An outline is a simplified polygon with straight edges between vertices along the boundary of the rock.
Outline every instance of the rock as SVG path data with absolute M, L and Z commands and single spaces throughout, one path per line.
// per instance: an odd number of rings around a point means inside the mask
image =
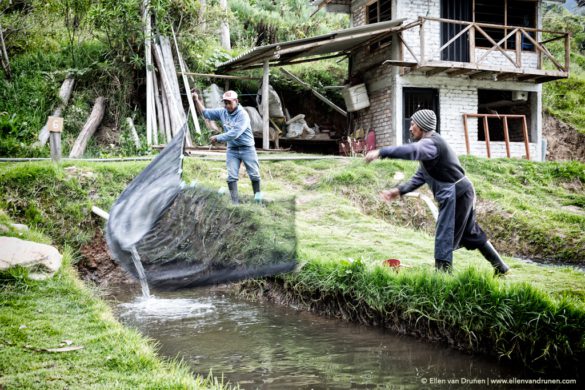
M 0 270 L 4 270 L 16 266 L 21 266 L 30 269 L 29 277 L 34 280 L 43 280 L 52 276 L 61 267 L 62 256 L 55 247 L 48 245 L 19 239 L 12 237 L 0 237 Z
M 19 224 L 13 223 L 12 226 L 15 230 L 23 231 L 27 231 L 29 230 L 28 226 L 27 226 L 23 224 Z

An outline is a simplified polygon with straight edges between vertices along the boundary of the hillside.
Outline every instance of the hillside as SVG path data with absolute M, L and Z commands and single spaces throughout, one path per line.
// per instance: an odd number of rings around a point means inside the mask
M 56 106 L 57 98 L 62 81 L 68 74 L 75 79 L 74 92 L 64 112 L 63 154 L 68 154 L 91 111 L 97 96 L 107 97 L 106 111 L 101 126 L 87 147 L 85 157 L 133 156 L 153 153 L 145 144 L 145 79 L 144 44 L 139 0 L 127 0 L 123 2 L 41 2 L 29 0 L 2 4 L 0 19 L 10 65 L 0 70 L 0 157 L 49 157 L 49 148 L 35 146 L 39 132 Z M 204 11 L 197 2 L 166 1 L 159 2 L 153 10 L 159 33 L 168 34 L 172 25 L 187 64 L 191 72 L 212 73 L 217 64 L 234 57 L 254 46 L 301 38 L 347 27 L 347 17 L 321 12 L 311 16 L 313 10 L 305 1 L 293 0 L 276 3 L 266 0 L 251 2 L 235 0 L 229 2 L 228 18 L 232 47 L 229 51 L 221 47 L 217 32 L 222 20 L 222 11 L 212 2 Z M 580 145 L 583 137 L 572 133 L 585 134 L 585 101 L 583 16 L 572 14 L 558 4 L 549 7 L 543 20 L 545 29 L 571 31 L 571 75 L 570 79 L 544 83 L 543 110 L 558 121 L 558 125 L 547 121 L 543 132 L 549 135 L 549 144 L 557 144 L 559 139 L 568 139 L 565 149 L 573 151 L 569 154 L 559 154 L 560 147 L 551 149 L 549 159 L 584 159 L 583 153 L 569 145 Z M 295 66 L 293 72 L 337 102 L 341 101 L 336 90 L 326 90 L 321 87 L 342 84 L 346 77 L 347 63 L 330 60 Z M 289 100 L 304 100 L 299 88 L 276 71 L 270 81 L 279 89 L 294 97 Z M 143 146 L 136 147 L 126 123 L 127 116 L 133 118 Z M 255 91 L 258 87 L 257 81 L 242 80 L 231 83 L 234 88 Z M 211 80 L 199 79 L 194 81 L 200 88 Z M 206 135 L 195 140 L 202 144 L 206 143 Z M 259 78 L 260 73 L 252 71 L 248 75 Z M 568 129 L 568 133 L 556 134 L 560 129 Z

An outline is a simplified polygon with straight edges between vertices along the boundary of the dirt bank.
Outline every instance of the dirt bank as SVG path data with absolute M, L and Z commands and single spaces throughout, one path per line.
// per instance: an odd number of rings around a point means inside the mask
M 76 265 L 81 279 L 88 282 L 92 282 L 101 286 L 106 286 L 109 284 L 139 284 L 136 280 L 119 266 L 110 256 L 105 238 L 101 230 L 98 229 L 91 243 L 84 245 L 80 250 L 82 258 Z
M 575 160 L 585 163 L 585 135 L 578 132 L 578 131 L 554 117 L 544 114 L 543 119 L 543 136 L 547 141 L 547 153 L 546 158 L 548 161 Z

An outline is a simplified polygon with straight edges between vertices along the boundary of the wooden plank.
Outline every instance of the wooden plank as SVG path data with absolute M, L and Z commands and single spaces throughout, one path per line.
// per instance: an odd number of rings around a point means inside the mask
M 158 86 L 158 82 L 156 72 L 151 73 L 153 77 L 154 95 L 155 104 L 156 112 L 156 117 L 158 125 L 158 129 L 160 134 L 165 140 L 165 142 L 170 142 L 170 140 L 167 136 L 167 131 L 171 131 L 166 123 L 165 125 L 165 115 L 164 108 Z
M 530 160 L 530 156 L 529 139 L 527 127 L 526 115 L 522 115 L 523 129 L 524 142 L 525 146 L 526 156 L 527 160 Z
M 269 62 L 267 58 L 264 62 L 263 72 L 262 89 L 262 105 L 263 111 L 262 115 L 263 123 L 263 150 L 270 150 L 269 143 Z
M 185 122 L 184 112 L 181 108 L 179 112 L 178 106 L 181 104 L 174 92 L 173 83 L 167 72 L 167 66 L 165 63 L 165 58 L 163 55 L 162 49 L 158 44 L 154 44 L 154 56 L 157 63 L 160 75 L 162 90 L 165 97 L 170 121 L 171 135 L 174 136 L 181 128 Z
M 194 125 L 196 133 L 199 134 L 201 133 L 196 111 L 190 90 L 191 90 L 189 84 L 187 76 L 185 73 L 185 66 L 181 55 L 179 49 L 174 28 L 171 26 L 175 48 L 181 71 L 181 73 L 184 85 L 184 89 L 187 96 L 189 107 Z
M 153 121 L 154 115 L 153 108 L 154 110 L 153 99 L 153 83 L 152 72 L 153 68 L 152 55 L 152 35 L 150 11 L 150 0 L 144 0 L 143 5 L 143 18 L 145 38 L 145 50 L 146 84 L 146 131 L 147 145 L 152 145 Z
M 425 18 L 419 17 L 419 21 L 421 21 L 419 32 L 420 42 L 420 58 L 419 63 L 423 64 L 426 62 L 425 47 L 425 36 L 424 38 L 425 32 Z
M 439 67 L 435 67 L 430 70 L 426 72 L 425 71 L 425 76 L 429 77 L 446 71 L 448 68 Z
M 488 116 L 484 116 L 483 118 L 484 128 L 484 132 L 486 145 L 487 159 L 491 158 L 490 142 L 489 127 L 488 120 Z
M 167 143 L 171 142 L 172 138 L 171 124 L 171 120 L 169 108 L 167 95 L 164 93 L 161 94 L 161 99 L 163 108 L 162 113 L 164 121 L 164 126 Z
M 464 130 L 467 155 L 470 155 L 470 144 L 468 130 L 467 118 L 468 120 L 467 114 L 463 114 Z
M 322 101 L 339 113 L 347 118 L 347 112 L 332 102 L 309 85 L 293 74 L 285 69 L 281 68 L 281 72 L 282 72 L 287 76 L 311 91 L 313 94 L 315 96 Z
M 505 115 L 503 118 L 503 127 L 504 137 L 506 149 L 506 153 L 508 158 L 511 158 L 510 147 L 509 133 L 507 117 Z
M 463 68 L 454 68 L 456 69 L 451 69 L 446 71 L 447 75 L 451 77 L 468 74 L 472 72 L 472 70 L 471 69 Z
M 81 158 L 85 150 L 88 142 L 97 129 L 103 118 L 105 110 L 105 97 L 98 97 L 95 102 L 93 109 L 84 126 L 73 146 L 69 155 L 69 158 Z
M 235 80 L 260 80 L 263 78 L 255 77 L 242 76 L 232 75 L 220 75 L 216 74 L 200 73 L 192 72 L 184 71 L 186 72 L 181 71 L 181 74 L 184 74 L 190 76 L 194 76 L 210 78 L 222 79 Z
M 517 29 L 503 38 L 497 43 L 482 29 L 477 25 L 477 30 L 493 45 L 477 62 L 478 64 L 488 55 L 494 50 L 496 49 L 514 65 L 517 67 L 517 65 L 513 59 L 504 51 L 500 45 L 508 39 L 511 34 L 517 30 Z
M 516 50 L 515 48 L 516 60 L 517 65 L 520 69 L 522 66 L 522 38 L 521 40 L 522 33 L 522 29 L 519 30 L 515 32 L 515 42 Z
M 387 64 L 393 66 L 412 67 L 418 66 L 416 65 L 419 63 L 415 62 L 407 61 L 395 60 L 386 60 L 381 64 Z

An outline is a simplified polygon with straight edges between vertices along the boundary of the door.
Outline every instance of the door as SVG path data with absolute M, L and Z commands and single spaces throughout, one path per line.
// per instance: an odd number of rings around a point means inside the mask
M 437 89 L 423 88 L 403 88 L 403 144 L 411 143 L 409 131 L 412 114 L 421 109 L 430 109 L 434 111 L 437 116 L 437 127 L 436 131 L 440 133 L 439 122 L 439 94 Z
M 472 21 L 472 0 L 441 0 L 441 18 L 462 21 Z M 441 53 L 441 59 L 444 61 L 465 62 L 469 62 L 469 32 L 466 32 L 447 47 Z M 465 25 L 441 22 L 441 47 L 454 37 L 467 26 Z

